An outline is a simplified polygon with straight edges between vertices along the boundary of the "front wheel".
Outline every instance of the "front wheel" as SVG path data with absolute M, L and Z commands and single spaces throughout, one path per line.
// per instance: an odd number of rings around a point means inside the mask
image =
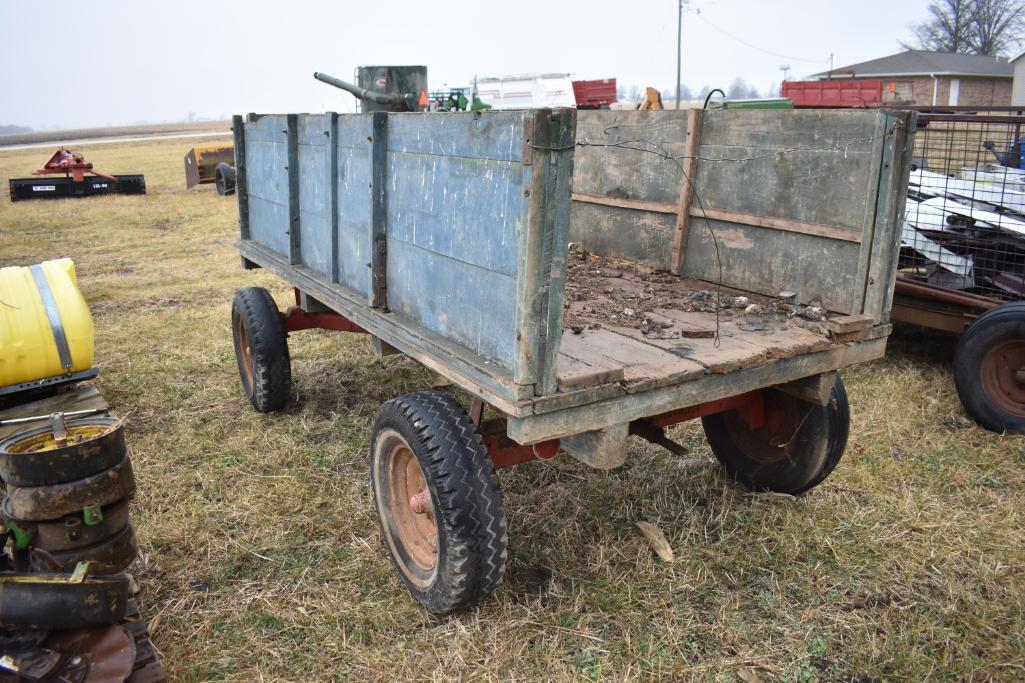
M 371 445 L 371 480 L 382 536 L 392 562 L 410 593 L 430 612 L 443 615 L 468 608 L 491 595 L 503 577 L 507 555 L 507 530 L 496 473 L 481 439 L 462 407 L 452 397 L 436 392 L 419 392 L 390 400 L 382 405 L 375 419 Z
M 250 287 L 238 291 L 234 298 L 231 317 L 235 352 L 243 390 L 256 412 L 267 412 L 279 410 L 286 405 L 290 391 L 291 379 L 290 357 L 282 317 L 268 290 L 258 287 Z
M 703 417 L 703 427 L 711 449 L 731 476 L 753 490 L 797 494 L 817 486 L 834 470 L 845 451 L 849 432 L 850 414 L 845 386 L 838 374 L 828 403 L 824 406 L 809 404 L 791 396 L 771 389 L 763 392 L 764 408 L 764 423 L 752 428 L 741 412 L 734 410 Z
M 954 357 L 954 379 L 959 397 L 969 415 L 981 426 L 992 431 L 1025 434 L 1025 301 L 1008 303 L 997 307 L 978 317 L 960 338 Z

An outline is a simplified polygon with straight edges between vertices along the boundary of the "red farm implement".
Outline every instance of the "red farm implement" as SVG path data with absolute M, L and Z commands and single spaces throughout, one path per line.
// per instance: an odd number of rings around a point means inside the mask
M 73 152 L 60 147 L 46 163 L 43 167 L 32 173 L 44 178 L 22 178 L 9 180 L 11 201 L 45 198 L 79 197 L 103 194 L 146 194 L 145 180 L 143 174 L 114 176 L 94 170 L 92 163 L 86 162 L 82 154 Z

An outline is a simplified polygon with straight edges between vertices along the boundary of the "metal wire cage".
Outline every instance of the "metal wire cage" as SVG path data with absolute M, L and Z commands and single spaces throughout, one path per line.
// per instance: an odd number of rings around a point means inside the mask
M 902 233 L 899 274 L 902 279 L 927 283 L 939 288 L 987 297 L 999 301 L 1025 299 L 1025 156 L 1022 149 L 1022 136 L 1025 120 L 1022 110 L 993 112 L 948 111 L 919 113 L 914 143 L 914 156 Z

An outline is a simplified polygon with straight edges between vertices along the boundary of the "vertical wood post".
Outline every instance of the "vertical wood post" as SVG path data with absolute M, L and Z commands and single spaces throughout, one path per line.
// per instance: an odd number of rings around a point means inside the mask
M 338 116 L 336 112 L 326 112 L 325 117 L 327 142 L 325 146 L 327 157 L 328 206 L 328 222 L 330 233 L 331 254 L 330 259 L 330 278 L 332 283 L 339 283 L 339 269 L 338 202 L 337 134 Z
M 387 160 L 387 112 L 373 112 L 372 117 L 371 156 L 372 172 L 371 189 L 372 193 L 371 208 L 371 277 L 370 306 L 387 310 L 387 227 L 386 202 Z
M 240 239 L 246 240 L 251 238 L 250 230 L 249 215 L 248 187 L 246 177 L 245 144 L 245 119 L 240 115 L 234 115 L 232 121 L 236 176 L 236 192 L 238 204 L 240 232 Z
M 290 264 L 296 265 L 302 263 L 301 254 L 300 205 L 299 198 L 300 174 L 298 155 L 298 114 L 288 114 L 286 118 L 288 199 L 289 217 L 288 233 L 289 237 L 289 252 Z
M 684 157 L 681 161 L 682 173 L 681 186 L 670 268 L 672 273 L 678 275 L 682 274 L 689 231 L 691 205 L 694 191 L 694 183 L 697 167 L 696 158 L 700 145 L 702 119 L 704 111 L 700 109 L 690 109 L 688 113 Z
M 557 392 L 558 387 L 557 360 L 562 334 L 563 301 L 566 277 L 566 263 L 568 252 L 572 176 L 576 133 L 576 109 L 566 109 L 556 110 L 552 117 L 551 124 L 549 163 L 549 180 L 546 201 L 546 240 L 543 261 L 547 272 L 543 302 L 545 317 L 540 331 L 539 366 L 540 393 L 544 395 Z

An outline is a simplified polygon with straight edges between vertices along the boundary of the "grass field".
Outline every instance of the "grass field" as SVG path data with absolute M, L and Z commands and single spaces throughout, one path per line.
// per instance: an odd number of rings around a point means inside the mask
M 383 552 L 368 490 L 369 423 L 382 400 L 431 385 L 434 376 L 404 357 L 375 358 L 365 338 L 315 330 L 292 335 L 294 399 L 282 414 L 256 415 L 242 397 L 228 326 L 231 296 L 240 286 L 264 285 L 285 305 L 291 290 L 263 271 L 243 271 L 232 246 L 237 231 L 236 204 L 207 187 L 185 191 L 182 161 L 188 141 L 85 147 L 86 158 L 111 173 L 145 172 L 148 196 L 9 203 L 5 182 L 0 199 L 0 266 L 71 256 L 95 318 L 100 390 L 129 421 L 129 438 L 140 487 L 132 510 L 143 551 L 133 570 L 142 588 L 141 605 L 173 680 L 564 680 L 1022 680 L 1025 676 L 1025 453 L 1022 438 L 987 433 L 966 420 L 950 381 L 951 341 L 899 328 L 887 359 L 844 372 L 851 400 L 853 429 L 846 457 L 826 483 L 798 499 L 749 494 L 724 477 L 705 444 L 699 424 L 680 425 L 672 435 L 692 449 L 683 460 L 637 440 L 625 467 L 602 474 L 566 459 L 501 472 L 511 542 L 508 581 L 477 611 L 447 619 L 428 617 L 406 595 Z M 664 531 L 677 555 L 673 565 L 656 558 L 634 523 L 652 521 Z M 0 154 L 0 178 L 22 176 L 40 164 L 39 150 Z

